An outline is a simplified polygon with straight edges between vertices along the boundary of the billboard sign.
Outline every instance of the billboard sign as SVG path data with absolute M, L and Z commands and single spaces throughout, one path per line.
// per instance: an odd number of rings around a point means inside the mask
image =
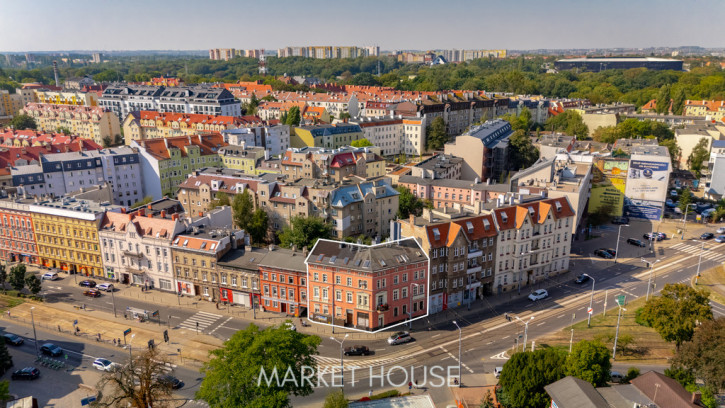
M 644 200 L 664 202 L 666 199 L 670 168 L 670 162 L 635 160 L 631 160 L 629 167 L 626 185 L 626 196 L 633 200 Z
M 652 220 L 659 220 L 662 218 L 663 210 L 663 203 L 658 201 L 640 200 L 632 200 L 628 198 L 625 198 L 624 215 L 633 218 Z

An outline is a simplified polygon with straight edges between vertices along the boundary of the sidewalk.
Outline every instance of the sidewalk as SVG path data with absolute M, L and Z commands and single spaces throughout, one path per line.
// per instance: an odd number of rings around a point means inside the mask
M 163 342 L 163 332 L 168 327 L 119 318 L 114 318 L 112 314 L 90 308 L 86 311 L 78 310 L 67 304 L 56 304 L 50 307 L 42 303 L 29 301 L 10 309 L 10 319 L 15 322 L 21 322 L 28 326 L 32 326 L 31 307 L 35 325 L 79 341 L 97 342 L 100 333 L 100 341 L 113 348 L 113 339 L 121 339 L 121 344 L 124 345 L 124 331 L 130 328 L 132 333 L 125 337 L 126 342 L 132 342 L 133 349 L 143 350 L 148 347 L 149 340 L 153 339 L 157 348 L 162 355 L 166 355 L 170 363 L 198 368 L 209 359 L 209 352 L 223 345 L 221 341 L 210 336 L 197 335 L 187 330 L 169 330 L 170 343 Z M 79 329 L 78 335 L 74 335 L 75 327 Z M 4 314 L 3 318 L 8 320 L 8 315 Z

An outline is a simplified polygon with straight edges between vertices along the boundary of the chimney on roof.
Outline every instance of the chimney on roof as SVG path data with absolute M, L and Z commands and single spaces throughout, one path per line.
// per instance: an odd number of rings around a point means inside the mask
M 145 216 L 145 208 L 140 208 L 138 211 L 138 216 L 142 217 Z
M 152 205 L 150 204 L 148 204 L 147 207 L 148 210 L 152 210 Z
M 167 214 L 166 211 L 167 210 L 161 210 L 160 215 L 161 218 L 165 218 Z
M 121 208 L 121 213 L 124 214 L 128 213 L 127 212 L 126 208 L 124 207 Z
M 149 212 L 147 215 L 148 218 L 153 218 L 153 213 Z
M 178 214 L 172 214 L 172 219 L 173 221 L 177 221 L 179 217 Z

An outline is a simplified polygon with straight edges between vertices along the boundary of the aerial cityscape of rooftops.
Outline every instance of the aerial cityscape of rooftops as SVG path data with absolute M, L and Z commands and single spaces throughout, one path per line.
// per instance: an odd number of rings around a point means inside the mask
M 721 44 L 725 9 L 717 0 L 574 4 L 408 1 L 351 5 L 212 1 L 209 5 L 152 1 L 141 10 L 128 4 L 6 0 L 0 25 L 0 288 L 0 403 L 7 407 L 414 408 L 725 408 L 725 44 Z

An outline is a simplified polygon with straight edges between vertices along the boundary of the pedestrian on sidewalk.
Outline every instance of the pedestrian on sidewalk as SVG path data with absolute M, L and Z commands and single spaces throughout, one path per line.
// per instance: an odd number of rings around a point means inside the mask
M 408 388 L 409 386 L 409 393 L 412 389 L 412 382 L 409 381 Z
M 80 330 L 78 326 L 76 326 L 75 331 L 75 335 L 77 336 L 79 334 Z
M 57 326 L 59 332 L 61 332 L 62 331 L 60 325 Z
M 114 337 L 113 342 L 114 346 L 118 345 L 117 344 L 116 340 Z
M 373 395 L 373 391 L 374 390 L 370 389 L 368 396 L 371 398 Z

